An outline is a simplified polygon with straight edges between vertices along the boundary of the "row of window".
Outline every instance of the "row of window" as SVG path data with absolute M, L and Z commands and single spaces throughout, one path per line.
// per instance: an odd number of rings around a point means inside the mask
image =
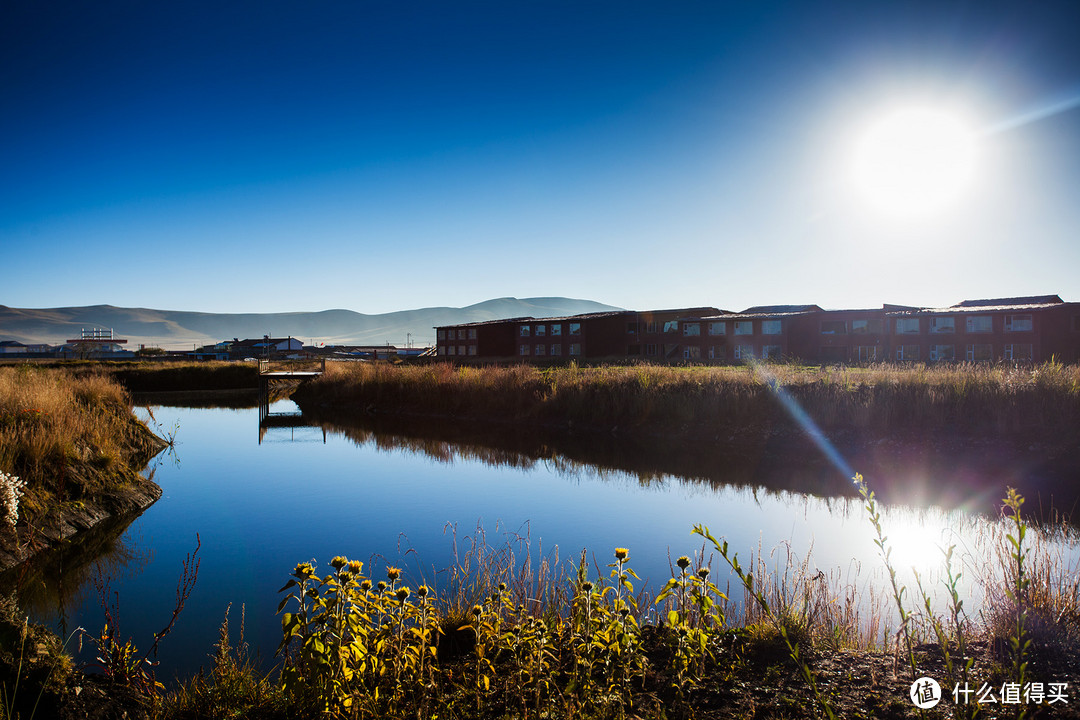
M 1003 345 L 1001 357 L 1005 360 L 1032 360 L 1032 343 L 1013 343 Z M 995 358 L 992 344 L 966 344 L 965 360 L 972 362 L 982 362 L 993 361 Z M 949 361 L 957 360 L 955 345 L 934 344 L 930 346 L 928 360 L 932 362 Z M 901 345 L 896 347 L 896 361 L 920 361 L 920 345 Z
M 555 343 L 548 346 L 544 344 L 536 344 L 531 346 L 524 343 L 519 345 L 518 354 L 521 356 L 534 356 L 538 357 L 549 356 L 557 357 L 562 356 L 562 343 Z M 570 343 L 568 348 L 570 356 L 581 356 L 581 343 Z
M 1033 330 L 1032 316 L 1029 314 L 1005 315 L 1004 326 L 1004 332 L 1029 332 Z M 965 329 L 967 333 L 975 334 L 993 332 L 992 316 L 987 315 L 965 317 Z M 930 334 L 951 334 L 956 332 L 955 317 L 931 317 L 928 322 Z M 921 332 L 921 325 L 920 318 L 897 318 L 895 322 L 895 334 L 917 334 Z
M 746 345 L 733 345 L 733 360 L 766 359 L 781 359 L 783 348 L 779 345 L 764 345 L 757 356 L 754 346 Z M 989 362 L 995 360 L 993 344 L 966 344 L 965 359 L 970 362 Z M 1006 360 L 1032 360 L 1032 344 L 1023 343 L 1003 344 L 1001 357 Z M 884 358 L 879 346 L 870 345 L 852 347 L 852 359 L 861 362 L 874 362 Z M 953 345 L 936 344 L 929 347 L 929 361 L 934 362 L 954 361 L 958 359 Z M 902 345 L 896 347 L 896 360 L 901 361 L 920 361 L 920 345 Z M 709 360 L 726 360 L 726 346 L 708 346 L 703 350 Z M 823 355 L 835 355 L 832 359 L 839 361 L 846 360 L 844 347 L 822 347 Z M 702 358 L 702 348 L 697 346 L 685 346 L 682 355 L 684 359 L 693 360 Z
M 533 335 L 537 337 L 542 337 L 548 335 L 549 331 L 551 336 L 561 336 L 563 327 L 562 323 L 553 323 L 551 324 L 523 325 L 519 326 L 519 333 L 520 337 L 529 337 Z M 581 323 L 568 323 L 568 335 L 581 335 Z
M 447 330 L 441 329 L 437 330 L 437 340 L 454 340 L 456 331 L 456 339 L 467 339 L 474 340 L 478 337 L 476 328 L 466 328 L 455 330 Z
M 761 335 L 777 335 L 782 333 L 782 324 L 780 320 L 761 320 Z M 716 321 L 705 323 L 708 336 L 722 336 L 727 334 L 727 321 Z M 733 335 L 754 335 L 753 321 L 732 321 Z M 702 322 L 685 322 L 683 326 L 683 337 L 701 336 Z
M 445 354 L 450 355 L 458 355 L 462 356 L 469 355 L 473 356 L 477 355 L 477 345 L 462 345 L 456 346 L 450 345 L 445 348 Z
M 748 320 L 730 321 L 682 322 L 682 336 L 687 337 L 701 336 L 703 328 L 708 336 L 727 336 L 727 323 L 731 322 L 733 334 L 737 336 L 754 335 L 754 321 Z M 847 320 L 821 321 L 820 332 L 824 335 L 870 334 L 882 334 L 883 322 L 880 318 L 850 320 L 850 328 Z M 563 332 L 563 323 L 525 324 L 519 327 L 519 337 L 561 336 Z M 965 317 L 964 329 L 968 334 L 993 333 L 992 315 L 975 315 Z M 1033 330 L 1032 314 L 1005 315 L 1004 332 L 1029 332 Z M 956 319 L 950 316 L 928 317 L 928 329 L 931 334 L 951 334 L 956 332 Z M 894 328 L 897 335 L 922 333 L 922 318 L 896 318 Z M 476 339 L 477 331 L 474 327 L 455 330 L 437 330 L 438 340 L 449 340 L 458 339 Z M 760 335 L 780 335 L 783 329 L 781 320 L 760 320 Z M 678 333 L 679 320 L 671 320 L 663 323 L 663 333 Z M 581 335 L 581 323 L 567 323 L 569 335 Z M 638 333 L 639 323 L 634 321 L 627 323 L 627 333 L 634 334 Z M 647 322 L 645 333 L 656 333 L 657 322 Z

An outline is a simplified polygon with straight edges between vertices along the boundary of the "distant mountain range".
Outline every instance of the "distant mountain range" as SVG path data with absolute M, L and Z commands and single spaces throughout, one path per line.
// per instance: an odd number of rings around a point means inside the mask
M 438 326 L 526 316 L 545 317 L 622 309 L 592 301 L 559 297 L 523 298 L 506 297 L 490 300 L 462 308 L 436 307 L 369 315 L 343 309 L 309 312 L 255 314 L 208 313 L 117 307 L 106 305 L 41 309 L 21 309 L 0 305 L 0 340 L 13 340 L 27 344 L 38 343 L 59 344 L 79 336 L 82 329 L 111 328 L 115 337 L 128 339 L 128 349 L 136 349 L 142 344 L 170 349 L 183 349 L 234 338 L 295 337 L 305 342 L 357 345 L 386 344 L 405 346 L 408 336 L 415 347 L 434 343 L 434 327 Z

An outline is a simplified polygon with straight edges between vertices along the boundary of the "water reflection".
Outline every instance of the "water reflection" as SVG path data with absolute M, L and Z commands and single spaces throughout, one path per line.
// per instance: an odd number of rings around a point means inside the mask
M 81 623 L 79 619 L 71 620 L 75 609 L 99 601 L 94 592 L 94 579 L 107 581 L 113 578 L 135 577 L 142 573 L 152 561 L 152 549 L 145 545 L 137 533 L 126 532 L 140 513 L 134 513 L 121 517 L 113 517 L 80 534 L 75 540 L 47 550 L 35 556 L 32 560 L 0 575 L 0 588 L 14 593 L 19 606 L 34 622 L 53 622 L 63 637 Z
M 470 424 L 427 419 L 356 416 L 345 419 L 307 414 L 306 421 L 348 438 L 359 445 L 421 454 L 438 462 L 477 462 L 496 467 L 527 469 L 539 466 L 561 473 L 591 472 L 602 478 L 605 473 L 634 476 L 642 486 L 671 480 L 710 487 L 743 487 L 766 493 L 789 492 L 826 497 L 857 497 L 850 478 L 841 473 L 809 439 L 796 436 L 761 438 L 718 438 L 709 443 L 625 437 L 617 433 L 568 433 L 542 428 L 524 429 L 487 424 Z M 880 500 L 895 505 L 956 509 L 996 516 L 1008 487 L 1015 487 L 1029 500 L 1024 509 L 1043 522 L 1080 520 L 1080 491 L 1067 468 L 1052 471 L 1035 448 L 1029 456 L 978 444 L 952 447 L 952 453 L 891 441 L 879 441 L 871 445 L 845 448 L 849 464 L 862 472 Z

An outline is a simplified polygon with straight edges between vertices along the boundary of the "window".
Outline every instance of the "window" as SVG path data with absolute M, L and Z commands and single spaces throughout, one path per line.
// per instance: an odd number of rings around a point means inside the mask
M 919 360 L 919 345 L 902 345 L 897 347 L 896 356 L 896 361 L 904 361 L 911 362 Z
M 869 319 L 860 319 L 852 320 L 851 331 L 854 334 L 881 334 L 882 330 L 882 323 L 881 319 L 875 318 Z
M 1009 332 L 1032 331 L 1032 316 L 1029 314 L 1022 315 L 1006 315 L 1005 322 L 1005 331 Z
M 521 325 L 519 331 L 520 337 L 530 337 L 531 329 L 529 325 Z
M 690 323 L 683 323 L 683 336 L 700 336 L 700 323 L 694 322 Z
M 649 334 L 653 334 L 657 333 L 657 323 L 654 321 L 649 321 L 646 325 L 646 330 L 645 332 Z
M 468 354 L 473 356 L 477 355 L 477 346 L 473 345 L 471 345 L 468 349 Z
M 726 322 L 710 322 L 708 325 L 708 334 L 713 336 L 724 335 L 726 334 Z
M 535 334 L 538 338 L 546 335 L 546 325 L 537 325 L 535 329 Z
M 572 356 L 577 356 L 581 355 L 581 343 L 572 343 L 569 347 L 569 354 Z
M 873 362 L 877 360 L 877 346 L 857 346 L 857 360 L 860 362 Z
M 1004 347 L 1004 356 L 1006 360 L 1011 360 L 1015 361 L 1032 359 L 1032 344 L 1006 344 Z
M 528 344 L 519 344 L 519 355 L 524 356 L 529 355 L 529 349 L 530 349 Z
M 920 322 L 918 318 L 897 318 L 895 321 L 895 328 L 896 334 L 918 334 L 920 331 Z
M 734 356 L 736 360 L 748 360 L 754 358 L 753 346 L 747 345 L 735 345 Z
M 581 335 L 581 323 L 569 323 L 569 335 Z
M 726 355 L 724 346 L 709 346 L 708 351 L 708 358 L 710 359 L 723 360 Z
M 562 324 L 552 324 L 550 327 L 551 332 L 551 336 L 561 336 L 562 332 Z
M 678 320 L 672 320 L 670 321 L 665 321 L 663 328 L 663 333 L 674 333 L 678 332 Z
M 684 353 L 683 355 L 684 359 L 696 360 L 700 358 L 700 348 L 696 346 L 689 346 L 684 348 Z
M 637 334 L 638 330 L 638 321 L 628 321 L 626 325 L 626 330 L 627 334 Z
M 780 345 L 765 345 L 762 350 L 762 359 L 779 360 L 781 356 L 782 349 Z
M 932 317 L 930 320 L 930 332 L 934 334 L 955 333 L 955 319 L 952 317 Z
M 753 335 L 753 325 L 752 321 L 734 321 L 734 335 Z
M 980 315 L 978 316 L 970 316 L 966 318 L 966 333 L 988 333 L 992 332 L 992 317 L 988 315 Z
M 457 346 L 457 354 L 463 356 L 467 354 L 467 346 L 462 345 L 458 345 L 460 346 Z
M 550 354 L 553 356 L 561 356 L 562 352 L 561 348 L 561 344 L 556 343 L 551 345 L 550 350 Z
M 541 356 L 545 355 L 546 346 L 542 344 L 536 344 L 534 350 L 534 354 L 537 356 Z
M 761 322 L 762 334 L 767 335 L 772 335 L 781 334 L 782 330 L 782 321 L 778 320 L 766 320 Z
M 456 347 L 451 345 L 446 348 L 447 355 L 455 355 Z
M 831 335 L 842 334 L 846 334 L 847 330 L 846 321 L 838 320 L 840 321 L 821 321 L 821 334 Z
M 954 345 L 940 345 L 936 344 L 930 346 L 930 360 L 939 362 L 955 360 Z
M 993 346 L 990 344 L 968 344 L 966 348 L 966 359 L 970 362 L 988 362 L 993 360 Z
M 444 340 L 446 337 L 446 331 L 443 329 L 439 329 L 437 332 L 437 339 L 440 340 Z
M 651 356 L 657 356 L 657 344 L 651 343 L 646 345 L 646 355 Z

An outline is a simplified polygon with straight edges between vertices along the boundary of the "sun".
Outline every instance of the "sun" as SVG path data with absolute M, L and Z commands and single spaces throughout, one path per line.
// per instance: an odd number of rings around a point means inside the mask
M 854 143 L 850 165 L 850 179 L 857 194 L 872 209 L 895 219 L 921 218 L 933 215 L 953 205 L 969 190 L 974 180 L 976 160 L 976 135 L 958 113 L 931 107 L 912 106 L 891 110 L 870 123 Z

